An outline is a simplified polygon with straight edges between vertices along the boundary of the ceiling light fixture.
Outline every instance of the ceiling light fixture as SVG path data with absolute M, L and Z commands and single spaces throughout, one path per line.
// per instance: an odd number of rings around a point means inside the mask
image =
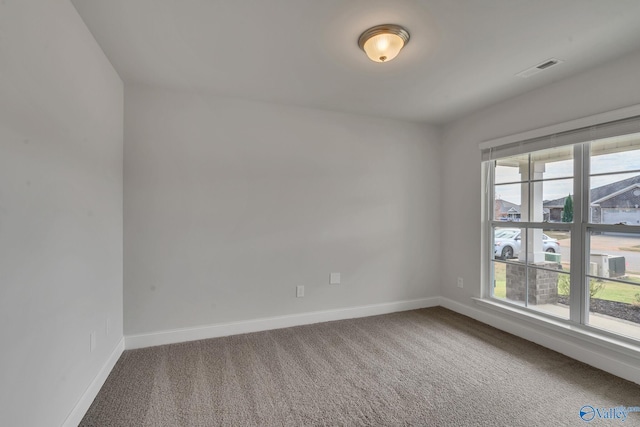
M 388 62 L 396 57 L 402 48 L 408 43 L 410 36 L 408 31 L 399 25 L 391 24 L 385 24 L 370 28 L 362 33 L 358 40 L 358 45 L 367 55 L 373 62 Z

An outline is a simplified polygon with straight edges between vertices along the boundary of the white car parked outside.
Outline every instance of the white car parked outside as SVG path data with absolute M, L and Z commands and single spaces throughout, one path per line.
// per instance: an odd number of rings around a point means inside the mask
M 496 231 L 494 237 L 494 256 L 498 258 L 507 259 L 513 258 L 520 252 L 521 234 L 521 229 L 513 228 L 502 228 L 497 230 Z M 560 247 L 558 240 L 550 237 L 545 234 L 542 234 L 543 251 L 551 253 L 559 253 Z

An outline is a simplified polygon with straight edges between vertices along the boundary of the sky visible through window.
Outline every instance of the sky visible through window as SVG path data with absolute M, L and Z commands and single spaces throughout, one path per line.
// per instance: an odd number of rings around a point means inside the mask
M 591 157 L 591 174 L 599 174 L 613 172 L 633 171 L 640 169 L 640 148 L 635 150 L 625 151 L 595 156 Z M 573 179 L 562 179 L 564 180 L 544 181 L 543 186 L 543 197 L 544 201 L 562 198 L 573 193 Z M 544 178 L 573 177 L 573 159 L 554 162 L 549 162 L 546 166 Z M 504 200 L 516 204 L 521 205 L 521 191 L 519 183 L 514 185 L 495 185 L 495 198 Z M 639 175 L 638 171 L 624 174 L 605 175 L 591 178 L 590 188 L 598 187 Z M 515 177 L 519 181 L 519 174 L 514 174 L 514 168 L 496 166 L 496 177 L 510 178 Z M 507 178 L 498 181 L 506 182 Z

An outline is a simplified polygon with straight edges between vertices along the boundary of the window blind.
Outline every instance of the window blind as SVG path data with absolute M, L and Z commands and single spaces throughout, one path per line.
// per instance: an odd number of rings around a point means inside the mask
M 640 115 L 623 119 L 547 135 L 504 144 L 502 145 L 485 147 L 481 149 L 482 153 L 482 161 L 488 161 L 536 151 L 551 148 L 619 136 L 640 133 Z

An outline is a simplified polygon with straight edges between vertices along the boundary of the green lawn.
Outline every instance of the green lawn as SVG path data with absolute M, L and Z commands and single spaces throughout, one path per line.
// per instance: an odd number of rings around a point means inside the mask
M 640 252 L 640 245 L 634 245 L 636 246 L 626 247 L 621 247 L 617 249 L 623 251 Z
M 494 263 L 494 267 L 495 285 L 494 289 L 493 296 L 497 298 L 506 298 L 506 282 L 505 277 L 506 269 L 506 265 L 501 263 Z
M 635 295 L 640 293 L 640 286 L 609 281 L 605 281 L 604 289 L 595 295 L 595 298 L 626 303 L 630 304 L 636 301 Z M 506 265 L 502 263 L 494 263 L 495 275 L 496 281 L 493 295 L 497 298 L 506 298 L 506 283 L 505 279 Z M 640 283 L 640 278 L 631 276 L 625 280 L 633 282 Z
M 605 286 L 603 290 L 594 296 L 596 298 L 613 301 L 628 303 L 630 304 L 636 301 L 635 295 L 640 293 L 640 286 L 625 284 L 617 282 L 605 281 Z

